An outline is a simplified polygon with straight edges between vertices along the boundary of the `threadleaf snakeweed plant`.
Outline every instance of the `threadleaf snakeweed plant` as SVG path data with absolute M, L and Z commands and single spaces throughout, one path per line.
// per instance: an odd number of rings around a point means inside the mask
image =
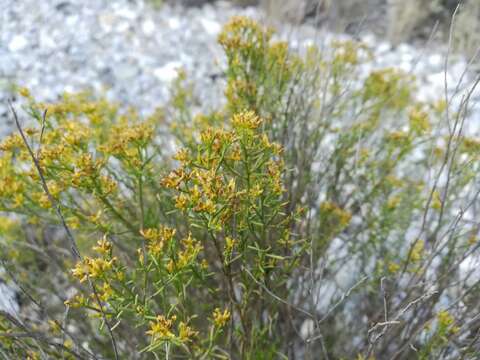
M 27 89 L 19 89 L 25 111 L 14 113 L 19 129 L 0 143 L 0 230 L 1 264 L 10 283 L 21 291 L 23 307 L 19 313 L 0 312 L 0 353 L 4 358 L 55 359 L 165 358 L 202 359 L 403 359 L 474 358 L 479 352 L 477 315 L 480 309 L 477 264 L 479 252 L 477 211 L 480 140 L 465 134 L 469 98 L 476 85 L 467 91 L 455 110 L 449 97 L 430 103 L 416 100 L 415 78 L 396 69 L 380 69 L 361 75 L 362 64 L 373 56 L 365 45 L 350 41 L 332 42 L 328 51 L 313 47 L 294 53 L 286 42 L 275 40 L 275 32 L 248 18 L 236 17 L 226 24 L 218 39 L 227 59 L 225 103 L 210 113 L 194 114 L 195 95 L 186 73 L 180 73 L 172 88 L 171 103 L 147 117 L 88 93 L 66 94 L 56 103 L 37 102 Z

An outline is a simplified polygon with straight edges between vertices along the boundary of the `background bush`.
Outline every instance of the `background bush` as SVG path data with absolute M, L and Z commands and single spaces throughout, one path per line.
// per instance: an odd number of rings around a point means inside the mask
M 479 139 L 463 135 L 470 93 L 463 94 L 456 109 L 449 98 L 430 103 L 416 101 L 415 78 L 396 69 L 381 69 L 362 76 L 359 66 L 371 56 L 367 47 L 357 42 L 336 42 L 328 53 L 311 46 L 305 53 L 293 53 L 285 42 L 273 40 L 274 31 L 246 18 L 232 18 L 218 38 L 227 58 L 225 104 L 211 113 L 196 113 L 188 75 L 181 72 L 173 87 L 170 105 L 143 119 L 134 109 L 120 110 L 119 106 L 87 93 L 67 94 L 57 103 L 40 103 L 25 89 L 18 90 L 25 100 L 25 111 L 16 116 L 20 129 L 1 144 L 0 189 L 2 265 L 21 291 L 25 303 L 20 314 L 0 313 L 0 350 L 5 358 L 240 358 L 244 359 L 313 358 L 405 359 L 418 358 L 473 358 L 478 352 L 478 274 L 474 271 L 479 248 L 477 216 Z M 25 113 L 32 124 L 22 122 Z
M 448 42 L 452 15 L 459 6 L 455 27 L 454 50 L 469 57 L 476 53 L 480 44 L 480 39 L 477 34 L 480 18 L 479 2 L 474 0 L 433 0 L 429 1 L 419 0 L 287 0 L 280 3 L 275 0 L 231 0 L 234 4 L 242 6 L 260 6 L 266 13 L 269 19 L 274 22 L 290 21 L 296 24 L 304 22 L 312 22 L 333 31 L 342 33 L 346 32 L 355 35 L 365 32 L 373 33 L 378 36 L 387 40 L 394 45 L 421 40 L 422 44 L 432 36 L 432 29 L 435 29 L 433 38 L 444 43 Z M 215 2 L 215 0 L 181 0 L 182 5 L 195 6 L 202 6 L 206 4 Z M 169 1 L 174 4 L 179 1 Z

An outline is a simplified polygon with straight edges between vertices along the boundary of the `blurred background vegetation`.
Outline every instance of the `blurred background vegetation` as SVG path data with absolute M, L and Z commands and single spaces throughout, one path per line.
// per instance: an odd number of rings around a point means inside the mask
M 458 5 L 457 18 L 455 29 L 454 49 L 471 57 L 475 52 L 478 45 L 480 22 L 480 1 L 474 0 L 459 1 L 455 0 L 287 0 L 283 1 L 273 0 L 227 0 L 241 6 L 262 6 L 272 21 L 289 21 L 293 23 L 309 22 L 339 32 L 346 32 L 354 35 L 367 31 L 386 39 L 396 46 L 400 43 L 427 39 L 431 37 L 434 29 L 434 39 L 443 42 L 447 42 L 450 28 L 452 15 Z M 200 6 L 205 4 L 218 2 L 218 0 L 162 0 L 165 2 L 190 6 Z M 158 4 L 161 0 L 155 0 Z

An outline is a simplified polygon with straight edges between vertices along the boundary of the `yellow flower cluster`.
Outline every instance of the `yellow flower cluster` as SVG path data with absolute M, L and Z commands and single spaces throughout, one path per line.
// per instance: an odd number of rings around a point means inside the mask
M 417 240 L 411 251 L 410 258 L 412 262 L 416 262 L 420 261 L 423 257 L 424 252 L 425 248 L 425 244 L 423 240 Z
M 189 180 L 191 174 L 187 174 L 183 168 L 179 169 L 173 170 L 170 174 L 162 179 L 161 184 L 167 188 L 169 188 L 179 190 L 180 185 L 185 182 Z
M 181 241 L 182 249 L 178 252 L 176 260 L 170 259 L 167 265 L 167 271 L 170 273 L 181 270 L 192 264 L 195 260 L 200 252 L 202 251 L 203 247 L 200 243 L 192 238 L 190 233 L 187 238 L 186 238 Z
M 429 119 L 429 115 L 419 104 L 409 111 L 409 121 L 411 130 L 415 133 L 420 135 L 429 132 L 431 129 L 431 125 Z
M 86 257 L 82 260 L 77 263 L 72 271 L 73 276 L 77 278 L 80 282 L 84 282 L 89 278 L 98 278 L 104 275 L 111 270 L 117 259 L 114 257 L 109 260 L 106 260 L 102 258 L 94 258 Z
M 334 55 L 333 64 L 338 65 L 356 65 L 362 60 L 362 56 L 368 55 L 371 56 L 365 44 L 353 41 L 348 41 L 336 40 L 331 43 L 332 48 L 335 50 Z
M 479 138 L 469 137 L 463 137 L 460 146 L 461 151 L 468 154 L 473 155 L 479 156 L 480 152 L 480 140 Z
M 98 241 L 96 247 L 95 245 L 92 249 L 98 253 L 104 256 L 111 255 L 112 247 L 112 245 L 107 239 L 105 235 L 103 239 Z
M 224 326 L 229 320 L 231 315 L 228 309 L 226 309 L 222 312 L 220 308 L 216 308 L 213 313 L 213 322 L 216 327 L 220 328 Z
M 234 239 L 230 237 L 226 237 L 225 242 L 225 251 L 227 254 L 231 254 L 236 244 L 237 244 L 237 240 Z
M 91 137 L 91 133 L 89 128 L 85 125 L 77 121 L 68 121 L 63 123 L 61 128 L 59 129 L 62 134 L 63 140 L 66 146 L 78 146 L 87 141 Z
M 411 101 L 412 89 L 411 85 L 413 78 L 393 68 L 388 68 L 372 72 L 365 81 L 363 92 L 363 100 L 366 101 L 371 100 L 377 102 L 383 107 L 390 107 L 394 109 L 404 109 Z
M 454 325 L 455 323 L 455 318 L 446 310 L 441 310 L 441 311 L 437 313 L 437 318 L 439 326 L 439 330 L 442 335 L 447 335 L 447 333 L 455 334 L 459 332 L 460 328 L 459 327 Z
M 76 294 L 76 295 L 69 299 L 64 302 L 66 306 L 73 308 L 79 308 L 84 307 L 88 305 L 88 299 L 86 299 L 83 295 L 79 294 Z
M 229 109 L 233 112 L 235 112 L 250 106 L 257 101 L 258 97 L 258 89 L 256 84 L 253 80 L 237 79 L 231 79 L 227 84 L 225 91 L 225 96 L 228 101 Z
M 178 340 L 184 343 L 190 342 L 195 337 L 199 333 L 186 323 L 181 320 L 178 324 L 178 335 L 175 335 L 174 330 L 174 326 L 177 319 L 177 315 L 173 315 L 169 318 L 167 318 L 163 315 L 158 315 L 154 321 L 150 323 L 150 329 L 145 333 L 152 337 L 152 342 L 170 340 Z
M 242 128 L 249 129 L 253 130 L 258 128 L 262 122 L 262 120 L 252 111 L 248 111 L 237 114 L 235 114 L 232 119 L 232 125 L 236 128 Z
M 230 202 L 239 194 L 235 192 L 235 183 L 234 179 L 230 179 L 227 184 L 217 173 L 215 168 L 207 170 L 195 168 L 188 173 L 182 168 L 177 170 L 172 171 L 161 183 L 166 187 L 182 191 L 179 195 L 175 197 L 176 207 L 182 210 L 190 208 L 195 212 L 204 213 L 212 215 L 216 214 L 221 206 L 226 212 L 227 208 L 223 208 L 226 202 Z
M 186 342 L 191 341 L 193 337 L 197 336 L 198 332 L 193 330 L 192 327 L 188 326 L 185 322 L 180 322 L 178 327 L 179 331 L 179 335 L 178 336 L 181 341 Z
M 199 221 L 210 230 L 218 231 L 223 227 L 228 226 L 235 213 L 255 212 L 257 206 L 266 208 L 261 199 L 269 199 L 269 201 L 279 201 L 284 190 L 282 182 L 282 176 L 284 168 L 283 162 L 279 160 L 282 149 L 278 144 L 270 142 L 267 136 L 258 130 L 264 120 L 252 111 L 244 111 L 232 116 L 229 123 L 231 131 L 207 129 L 201 133 L 200 142 L 196 149 L 181 149 L 174 158 L 180 162 L 180 167 L 172 171 L 162 180 L 161 184 L 166 187 L 177 191 L 175 198 L 175 206 Z M 236 225 L 242 228 L 246 229 L 249 225 L 244 220 Z
M 323 202 L 320 207 L 321 215 L 326 217 L 327 221 L 336 228 L 341 229 L 345 228 L 350 222 L 351 218 L 351 214 L 347 211 L 341 208 L 333 202 Z
M 392 131 L 386 135 L 386 139 L 390 142 L 400 145 L 403 144 L 407 144 L 411 139 L 410 135 L 407 132 L 403 131 Z
M 235 49 L 247 51 L 253 48 L 262 46 L 270 41 L 273 34 L 273 29 L 264 29 L 255 21 L 249 18 L 241 16 L 236 16 L 231 18 L 227 24 L 224 27 L 218 38 L 218 42 L 227 52 Z
M 153 126 L 147 123 L 131 124 L 126 123 L 113 127 L 112 130 L 116 135 L 109 138 L 105 145 L 100 145 L 98 149 L 105 153 L 113 155 L 118 157 L 121 156 L 131 160 L 134 166 L 139 165 L 138 152 L 138 147 L 143 147 L 150 143 L 153 137 L 154 131 Z
M 154 256 L 158 256 L 162 254 L 162 251 L 165 245 L 169 243 L 173 238 L 177 230 L 164 226 L 157 228 L 152 228 L 141 230 L 140 233 L 147 241 L 147 247 L 150 253 Z
M 147 331 L 146 334 L 151 336 L 153 341 L 160 339 L 170 339 L 176 337 L 172 331 L 173 326 L 177 316 L 173 315 L 169 319 L 162 315 L 158 315 L 155 321 L 150 323 L 150 330 Z
M 20 148 L 24 146 L 23 141 L 20 135 L 15 133 L 10 135 L 6 137 L 0 145 L 0 150 L 6 152 L 10 152 L 13 150 Z
M 99 297 L 101 301 L 106 302 L 110 299 L 111 299 L 114 293 L 113 289 L 109 283 L 108 282 L 104 282 L 102 286 L 100 287 L 99 292 Z

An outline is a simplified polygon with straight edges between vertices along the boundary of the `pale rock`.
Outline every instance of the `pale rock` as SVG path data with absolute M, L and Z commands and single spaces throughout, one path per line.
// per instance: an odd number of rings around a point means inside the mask
M 100 24 L 102 32 L 108 33 L 112 31 L 115 21 L 115 16 L 110 13 L 105 13 L 98 16 L 98 23 Z
M 149 37 L 153 35 L 155 33 L 156 25 L 155 27 L 155 22 L 150 19 L 146 19 L 142 24 L 142 30 L 145 35 Z
M 133 80 L 140 70 L 133 64 L 127 63 L 123 63 L 125 64 L 120 64 L 113 69 L 115 77 L 119 80 L 124 81 L 129 80 Z
M 392 47 L 391 44 L 390 44 L 386 42 L 381 42 L 381 43 L 377 45 L 376 50 L 379 53 L 383 53 L 388 52 L 390 51 Z
M 443 56 L 440 54 L 433 54 L 429 56 L 427 61 L 429 66 L 431 67 L 430 69 L 434 71 L 437 70 L 441 69 L 444 65 L 444 56 Z
M 315 324 L 313 320 L 311 319 L 306 319 L 302 324 L 300 330 L 300 334 L 303 340 L 306 340 L 310 338 L 314 335 L 315 328 Z
M 12 287 L 8 286 L 2 281 L 0 283 L 0 310 L 8 313 L 13 316 L 17 315 L 19 311 L 19 305 L 16 298 L 16 291 Z
M 122 20 L 117 23 L 115 27 L 115 31 L 118 33 L 126 33 L 131 27 L 130 22 Z
M 168 63 L 163 66 L 156 69 L 153 71 L 155 77 L 162 82 L 169 83 L 175 79 L 178 75 L 178 70 L 182 68 L 182 63 L 181 63 L 177 61 L 173 61 Z
M 202 25 L 206 32 L 210 35 L 216 35 L 220 32 L 222 27 L 218 22 L 214 21 L 204 18 L 202 18 L 201 21 Z
M 12 52 L 18 52 L 23 50 L 27 47 L 28 43 L 27 39 L 22 35 L 15 35 L 11 40 L 8 45 L 8 49 Z
M 132 9 L 125 7 L 123 7 L 116 10 L 116 15 L 120 17 L 124 18 L 131 21 L 136 19 L 137 18 L 139 14 L 135 11 Z
M 180 28 L 181 26 L 181 22 L 178 17 L 170 17 L 168 20 L 168 25 L 171 30 L 176 30 Z
M 40 48 L 45 49 L 52 49 L 56 47 L 57 45 L 57 43 L 55 41 L 47 31 L 44 30 L 40 32 L 39 41 Z

